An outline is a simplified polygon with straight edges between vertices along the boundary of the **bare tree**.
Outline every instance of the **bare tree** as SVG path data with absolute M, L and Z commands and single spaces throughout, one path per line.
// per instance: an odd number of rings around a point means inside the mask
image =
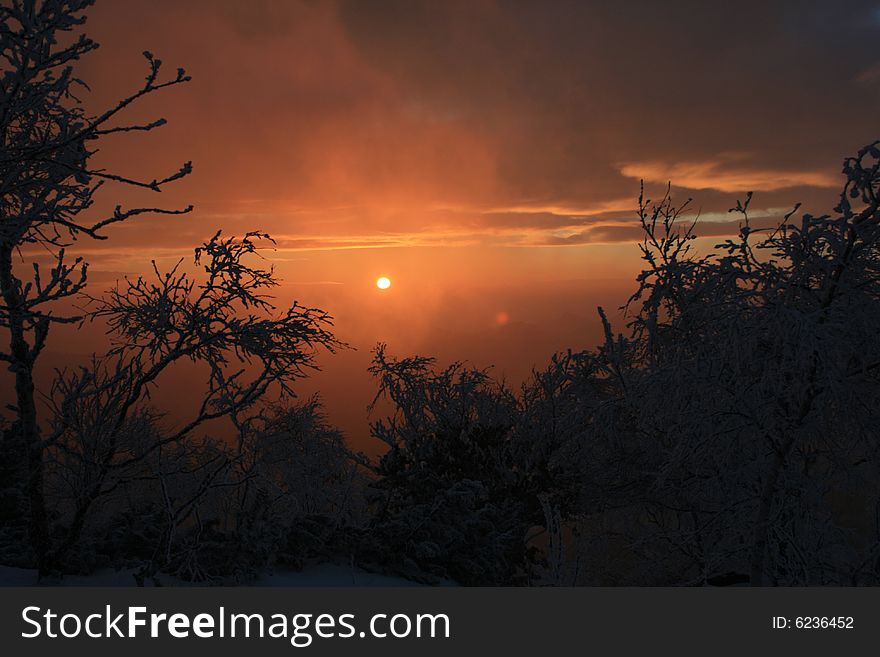
M 45 449 L 62 448 L 67 459 L 88 471 L 87 483 L 78 493 L 69 524 L 50 555 L 55 563 L 62 560 L 79 539 L 94 504 L 134 477 L 143 477 L 143 467 L 163 452 L 191 442 L 199 428 L 211 420 L 229 417 L 241 428 L 247 421 L 245 413 L 274 386 L 283 397 L 293 395 L 292 383 L 314 368 L 317 348 L 333 349 L 342 345 L 329 330 L 331 319 L 324 311 L 294 305 L 277 314 L 265 291 L 277 284 L 273 271 L 251 266 L 246 259 L 257 258 L 258 243 L 270 239 L 261 233 L 250 233 L 241 238 L 222 238 L 219 233 L 195 251 L 194 264 L 203 266 L 201 278 L 184 271 L 181 262 L 165 274 L 154 267 L 153 276 L 127 279 L 104 296 L 92 298 L 94 308 L 88 315 L 107 324 L 113 343 L 108 355 L 89 368 L 60 373 L 52 398 L 52 430 L 42 440 Z M 156 426 L 149 441 L 133 444 L 127 435 L 133 422 L 146 411 L 149 394 L 159 378 L 181 362 L 201 363 L 207 376 L 203 387 L 190 390 L 196 410 L 178 426 Z M 183 522 L 196 508 L 200 495 L 226 476 L 233 465 L 238 467 L 242 454 L 221 450 L 203 470 L 204 482 L 183 505 L 173 506 L 173 520 Z M 73 432 L 78 439 L 71 444 L 71 429 L 81 425 L 84 408 L 100 407 L 101 426 L 90 426 L 89 433 Z M 182 452 L 178 469 L 189 467 Z M 168 478 L 174 473 L 163 465 L 162 474 Z
M 15 375 L 15 421 L 17 434 L 28 455 L 28 494 L 30 509 L 30 540 L 42 572 L 47 571 L 50 542 L 47 513 L 43 492 L 43 456 L 46 447 L 40 433 L 33 372 L 53 324 L 75 322 L 77 317 L 52 313 L 52 306 L 79 293 L 87 283 L 87 266 L 80 257 L 71 261 L 65 254 L 65 247 L 80 236 L 105 240 L 105 228 L 138 215 L 151 213 L 180 214 L 191 211 L 191 207 L 175 210 L 143 207 L 124 209 L 118 205 L 110 216 L 97 216 L 91 211 L 96 193 L 108 181 L 159 192 L 169 183 L 185 177 L 192 169 L 188 162 L 173 174 L 150 180 L 139 180 L 89 164 L 98 140 L 121 133 L 150 131 L 166 123 L 162 118 L 142 125 L 119 122 L 125 110 L 145 96 L 190 80 L 181 68 L 170 79 L 160 79 L 161 62 L 146 51 L 147 73 L 144 83 L 106 110 L 88 114 L 75 94 L 88 88 L 74 75 L 74 64 L 99 46 L 83 35 L 71 40 L 66 34 L 76 30 L 86 21 L 83 13 L 93 0 L 15 0 L 8 6 L 0 7 L 0 57 L 3 67 L 0 83 L 0 136 L 3 152 L 0 162 L 0 325 L 8 335 L 8 347 L 0 355 Z M 48 269 L 40 266 L 35 255 L 48 252 L 53 263 Z
M 107 216 L 94 215 L 96 193 L 108 182 L 158 192 L 191 172 L 189 162 L 170 175 L 144 181 L 90 164 L 98 142 L 115 134 L 152 131 L 165 123 L 164 118 L 141 124 L 123 122 L 123 112 L 142 98 L 190 80 L 183 69 L 163 80 L 161 61 L 146 51 L 147 73 L 143 84 L 103 112 L 88 113 L 75 93 L 88 89 L 74 74 L 75 63 L 98 46 L 85 36 L 68 37 L 83 25 L 91 0 L 18 0 L 0 8 L 0 56 L 4 64 L 0 81 L 0 138 L 4 147 L 0 167 L 0 326 L 8 335 L 8 349 L 0 353 L 15 377 L 15 403 L 7 448 L 14 444 L 25 450 L 30 543 L 41 575 L 59 567 L 80 538 L 94 504 L 118 488 L 127 478 L 141 476 L 149 459 L 192 438 L 194 431 L 209 420 L 241 414 L 275 385 L 284 396 L 294 380 L 313 367 L 316 348 L 340 346 L 329 330 L 330 317 L 322 311 L 295 305 L 277 314 L 265 291 L 278 283 L 273 270 L 253 266 L 249 261 L 270 238 L 256 231 L 237 239 L 217 235 L 195 250 L 194 263 L 204 274 L 194 277 L 181 263 L 165 274 L 153 264 L 153 277 L 128 278 L 104 296 L 91 295 L 92 308 L 83 316 L 56 313 L 57 303 L 85 293 L 88 263 L 67 257 L 65 249 L 78 238 L 107 239 L 106 228 L 142 214 L 187 214 L 193 208 L 167 209 L 156 207 L 117 208 Z M 48 413 L 40 417 L 34 371 L 53 324 L 77 322 L 87 317 L 105 322 L 114 341 L 108 354 L 87 368 L 61 372 L 49 396 Z M 128 433 L 147 410 L 148 392 L 162 374 L 181 360 L 204 364 L 209 374 L 192 416 L 180 426 L 149 431 L 150 441 L 133 441 Z M 75 464 L 81 474 L 69 521 L 53 527 L 45 495 L 46 467 Z M 226 455 L 206 466 L 202 489 L 213 484 L 228 465 Z M 174 506 L 175 517 L 192 512 L 193 502 Z M 53 263 L 48 270 L 39 263 L 47 252 Z
M 877 582 L 877 490 L 868 473 L 876 472 L 880 356 L 875 337 L 880 320 L 880 201 L 880 150 L 875 142 L 844 161 L 845 182 L 833 215 L 805 215 L 796 223 L 797 206 L 777 227 L 757 228 L 749 218 L 750 194 L 731 211 L 742 216 L 740 234 L 701 256 L 691 251 L 696 222 L 666 194 L 655 204 L 642 197 L 639 215 L 645 235 L 642 250 L 646 265 L 630 303 L 632 336 L 614 339 L 608 328 L 603 355 L 609 371 L 622 382 L 612 401 L 630 417 L 629 438 L 645 453 L 642 468 L 651 475 L 639 511 L 656 532 L 638 537 L 641 550 L 665 544 L 681 563 L 680 581 L 706 582 L 730 569 L 754 585 Z

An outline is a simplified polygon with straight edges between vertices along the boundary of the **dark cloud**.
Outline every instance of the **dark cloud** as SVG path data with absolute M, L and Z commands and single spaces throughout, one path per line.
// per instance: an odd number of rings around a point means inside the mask
M 875 83 L 877 24 L 874 2 L 607 3 L 458 0 L 443 2 L 390 0 L 325 2 L 208 0 L 187 2 L 99 2 L 90 25 L 104 52 L 85 62 L 84 75 L 98 91 L 91 100 L 108 97 L 142 74 L 138 51 L 150 47 L 172 66 L 185 65 L 195 76 L 191 87 L 160 104 L 170 123 L 147 150 L 107 147 L 103 155 L 135 173 L 173 167 L 179 159 L 194 159 L 196 172 L 176 199 L 196 201 L 205 223 L 214 223 L 218 205 L 227 204 L 230 228 L 251 221 L 236 203 L 262 198 L 251 214 L 274 212 L 266 221 L 315 237 L 352 234 L 423 232 L 457 227 L 458 231 L 564 227 L 609 220 L 608 213 L 633 209 L 640 176 L 661 186 L 667 177 L 694 196 L 705 210 L 725 210 L 735 192 L 765 190 L 759 201 L 769 208 L 827 196 L 842 156 L 877 136 L 880 86 Z M 283 206 L 286 202 L 303 211 L 293 217 Z
M 871 3 L 795 2 L 762 3 L 648 2 L 609 3 L 517 2 L 481 3 L 352 2 L 342 2 L 340 14 L 351 38 L 369 62 L 394 76 L 407 91 L 439 106 L 459 106 L 462 120 L 479 126 L 494 140 L 503 191 L 511 197 L 582 203 L 625 193 L 632 188 L 620 175 L 619 162 L 696 160 L 710 162 L 731 150 L 740 151 L 743 167 L 758 172 L 779 170 L 825 174 L 834 173 L 839 157 L 875 135 L 878 95 L 851 83 L 876 56 Z

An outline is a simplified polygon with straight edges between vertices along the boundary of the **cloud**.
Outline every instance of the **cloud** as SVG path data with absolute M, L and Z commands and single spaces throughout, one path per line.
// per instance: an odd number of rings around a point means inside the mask
M 856 75 L 855 79 L 857 82 L 866 84 L 875 82 L 880 80 L 880 61 L 862 70 Z
M 775 192 L 797 186 L 824 189 L 833 184 L 832 169 L 842 157 L 874 137 L 880 101 L 873 85 L 852 83 L 877 56 L 861 25 L 877 3 L 854 1 L 844 9 L 837 3 L 675 3 L 629 2 L 615 7 L 595 3 L 489 2 L 445 3 L 417 1 L 256 2 L 154 0 L 133 12 L 121 11 L 116 3 L 98 3 L 89 30 L 103 48 L 84 63 L 83 76 L 99 94 L 143 75 L 139 51 L 148 46 L 172 66 L 183 65 L 193 73 L 193 84 L 161 98 L 161 111 L 170 124 L 136 147 L 120 138 L 118 148 L 109 142 L 101 157 L 149 177 L 181 160 L 193 159 L 196 173 L 168 194 L 169 202 L 203 201 L 215 207 L 249 200 L 251 221 L 310 237 L 347 230 L 354 236 L 425 232 L 441 224 L 458 232 L 541 220 L 539 213 L 549 213 L 548 223 L 576 225 L 634 209 L 638 177 L 705 190 L 711 210 L 725 209 L 727 201 L 707 194 L 749 189 Z M 718 159 L 733 148 L 749 153 L 747 161 Z M 206 213 L 198 220 L 208 225 L 221 219 Z M 456 211 L 443 217 L 433 211 L 445 208 Z
M 655 161 L 635 162 L 623 165 L 620 169 L 621 174 L 627 177 L 658 183 L 670 182 L 677 187 L 696 190 L 716 190 L 724 192 L 769 191 L 798 187 L 834 188 L 840 186 L 840 177 L 821 171 L 805 171 L 752 167 L 734 164 L 720 160 L 713 161 L 685 161 L 672 163 Z

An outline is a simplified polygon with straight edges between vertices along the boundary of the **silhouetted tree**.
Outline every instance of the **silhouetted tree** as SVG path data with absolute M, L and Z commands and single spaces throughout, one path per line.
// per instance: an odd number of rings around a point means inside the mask
M 542 508 L 536 483 L 538 468 L 530 469 L 529 446 L 519 441 L 515 430 L 520 414 L 516 397 L 505 387 L 492 380 L 486 372 L 456 364 L 435 372 L 433 359 L 420 357 L 397 360 L 386 357 L 384 345 L 379 346 L 370 370 L 380 383 L 377 399 L 385 395 L 394 405 L 393 415 L 372 423 L 372 434 L 390 447 L 376 467 L 378 496 L 373 532 L 384 558 L 410 576 L 449 578 L 464 584 L 496 584 L 525 583 L 528 574 L 527 535 L 530 528 L 542 521 Z
M 844 162 L 846 181 L 834 214 L 793 219 L 798 206 L 776 227 L 761 230 L 752 225 L 748 212 L 751 194 L 731 210 L 742 216 L 740 235 L 699 256 L 690 248 L 699 228 L 667 194 L 656 204 L 640 198 L 640 220 L 646 236 L 641 248 L 646 265 L 631 303 L 630 337 L 607 335 L 601 354 L 610 378 L 620 379 L 607 402 L 628 420 L 623 426 L 593 425 L 593 439 L 614 429 L 639 450 L 628 477 L 635 493 L 629 497 L 630 516 L 643 518 L 640 527 L 630 527 L 631 547 L 644 562 L 665 567 L 671 582 L 700 583 L 735 574 L 755 585 L 876 583 L 880 544 L 877 540 L 880 491 L 877 486 L 880 352 L 875 336 L 880 323 L 878 186 L 880 182 L 880 152 L 875 142 Z
M 76 94 L 88 88 L 75 75 L 73 67 L 80 58 L 96 49 L 98 45 L 83 35 L 72 39 L 66 35 L 85 23 L 83 13 L 92 0 L 62 0 L 58 1 L 16 0 L 0 9 L 0 56 L 3 66 L 0 76 L 0 138 L 4 147 L 0 168 L 0 293 L 0 324 L 7 332 L 8 346 L 0 355 L 15 376 L 15 440 L 27 451 L 30 541 L 42 572 L 46 571 L 51 550 L 47 510 L 43 494 L 43 460 L 46 447 L 40 432 L 35 398 L 34 367 L 43 349 L 53 324 L 78 321 L 77 317 L 52 313 L 53 305 L 84 290 L 88 269 L 80 257 L 71 262 L 65 255 L 65 245 L 81 236 L 104 240 L 106 227 L 144 213 L 184 213 L 192 209 L 168 210 L 157 208 L 117 208 L 110 216 L 96 216 L 92 209 L 95 193 L 108 181 L 156 191 L 191 172 L 189 162 L 169 176 L 143 181 L 90 165 L 97 140 L 119 133 L 155 130 L 165 122 L 161 119 L 145 124 L 120 124 L 121 113 L 141 98 L 190 80 L 182 69 L 165 82 L 159 76 L 162 62 L 145 52 L 148 70 L 144 84 L 114 105 L 94 114 L 85 111 Z M 48 269 L 41 267 L 35 256 L 48 251 L 54 262 Z
M 239 429 L 238 457 L 234 477 L 241 482 L 224 501 L 222 525 L 226 538 L 217 542 L 218 547 L 236 568 L 248 563 L 263 567 L 281 564 L 301 568 L 309 558 L 352 558 L 353 532 L 359 532 L 366 520 L 366 507 L 363 495 L 366 482 L 361 456 L 352 453 L 339 430 L 329 425 L 318 398 L 312 398 L 297 404 L 271 405 L 242 424 Z
M 50 432 L 42 439 L 47 451 L 62 450 L 67 464 L 75 463 L 86 475 L 76 496 L 72 514 L 51 556 L 61 561 L 80 538 L 88 516 L 95 503 L 133 477 L 145 478 L 144 464 L 168 480 L 177 472 L 195 473 L 182 446 L 191 443 L 197 430 L 209 421 L 227 417 L 240 425 L 247 417 L 246 413 L 274 386 L 283 397 L 293 395 L 291 384 L 315 366 L 316 349 L 323 347 L 333 351 L 340 344 L 329 331 L 330 318 L 324 311 L 294 305 L 276 316 L 265 291 L 277 284 L 273 272 L 249 265 L 247 259 L 257 257 L 258 244 L 269 237 L 253 232 L 240 239 L 221 237 L 219 233 L 195 251 L 195 263 L 204 269 L 200 278 L 183 271 L 180 262 L 165 275 L 154 268 L 154 277 L 127 279 L 103 297 L 92 299 L 91 318 L 103 321 L 109 328 L 112 344 L 109 354 L 89 368 L 62 372 L 54 388 Z M 205 384 L 190 391 L 195 410 L 179 426 L 151 423 L 150 440 L 132 441 L 132 423 L 148 411 L 149 391 L 161 376 L 182 362 L 195 362 L 205 367 Z M 210 462 L 199 467 L 198 475 L 207 478 L 195 489 L 203 493 L 220 480 L 228 487 L 231 471 L 240 466 L 243 455 L 216 448 Z M 176 525 L 187 520 L 201 502 L 196 494 L 169 512 Z M 93 420 L 82 430 L 84 416 Z M 166 460 L 158 463 L 154 457 L 165 454 Z M 176 455 L 169 465 L 168 449 Z
M 142 86 L 103 112 L 87 113 L 75 93 L 88 88 L 74 74 L 75 63 L 98 46 L 85 36 L 67 36 L 82 26 L 91 0 L 18 0 L 0 8 L 0 55 L 4 64 L 0 81 L 0 137 L 4 146 L 0 167 L 0 325 L 8 335 L 8 350 L 0 352 L 15 378 L 13 416 L 4 434 L 4 451 L 13 459 L 15 450 L 24 450 L 30 544 L 40 573 L 46 574 L 68 558 L 96 504 L 133 477 L 141 477 L 154 455 L 176 450 L 176 473 L 188 471 L 190 456 L 201 458 L 193 495 L 201 495 L 229 469 L 229 456 L 221 451 L 207 457 L 204 448 L 180 452 L 198 428 L 211 419 L 230 417 L 237 419 L 272 387 L 288 395 L 292 381 L 314 366 L 315 349 L 340 345 L 329 331 L 330 317 L 322 311 L 295 305 L 278 314 L 265 292 L 278 283 L 273 272 L 248 263 L 269 236 L 255 232 L 238 239 L 215 236 L 195 251 L 195 265 L 204 271 L 200 278 L 182 270 L 182 262 L 164 274 L 153 264 L 154 277 L 127 279 L 103 297 L 94 295 L 88 317 L 106 323 L 113 341 L 111 351 L 88 367 L 60 373 L 51 393 L 49 413 L 39 417 L 33 371 L 54 323 L 74 323 L 85 318 L 53 312 L 59 302 L 85 293 L 88 265 L 80 258 L 70 261 L 64 249 L 79 238 L 106 239 L 106 228 L 141 214 L 183 214 L 193 209 L 117 208 L 108 216 L 94 216 L 94 196 L 107 181 L 158 192 L 191 172 L 190 162 L 168 177 L 140 181 L 90 164 L 97 142 L 117 133 L 148 132 L 165 124 L 164 118 L 142 124 L 121 123 L 121 114 L 143 97 L 190 80 L 182 68 L 167 80 L 160 79 L 161 61 L 145 51 L 148 69 Z M 185 360 L 208 368 L 203 395 L 195 392 L 196 410 L 180 427 L 168 428 L 149 421 L 145 432 L 133 430 L 151 412 L 146 405 L 150 387 L 173 366 Z M 77 476 L 69 517 L 53 518 L 46 500 L 47 463 L 73 469 Z M 165 504 L 172 521 L 179 522 L 193 514 L 198 497 Z M 47 272 L 37 260 L 47 252 L 54 262 Z M 162 467 L 154 473 L 167 479 L 172 474 Z

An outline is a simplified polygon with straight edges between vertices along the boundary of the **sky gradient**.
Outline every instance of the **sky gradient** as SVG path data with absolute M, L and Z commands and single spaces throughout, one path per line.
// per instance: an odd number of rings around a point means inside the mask
M 81 243 L 76 250 L 90 258 L 93 293 L 149 266 L 151 257 L 167 267 L 221 228 L 229 235 L 259 228 L 273 234 L 279 248 L 268 256 L 285 282 L 277 292 L 279 306 L 295 300 L 329 310 L 336 318 L 338 336 L 357 349 L 323 361 L 324 371 L 302 386 L 303 393 L 321 390 L 331 416 L 366 450 L 365 411 L 373 390 L 365 371 L 375 342 L 387 342 L 392 355 L 424 354 L 494 366 L 514 383 L 557 350 L 594 347 L 599 335 L 596 305 L 617 308 L 630 293 L 639 266 L 635 217 L 640 178 L 654 194 L 671 180 L 676 198 L 694 197 L 707 240 L 732 231 L 726 210 L 751 190 L 756 222 L 772 223 L 799 200 L 815 211 L 830 209 L 843 157 L 880 135 L 880 2 L 603 3 L 450 1 L 119 1 L 103 1 L 91 12 L 86 32 L 103 46 L 79 68 L 93 90 L 84 101 L 96 109 L 134 89 L 147 71 L 140 51 L 150 50 L 172 70 L 183 65 L 194 81 L 148 99 L 130 118 L 166 117 L 170 124 L 146 136 L 128 135 L 107 140 L 97 158 L 121 172 L 150 179 L 192 159 L 195 173 L 162 195 L 163 205 L 196 205 L 192 216 L 143 218 L 113 229 L 108 243 Z M 67 333 L 69 354 L 101 349 L 94 332 Z M 146 192 L 104 193 L 107 205 L 155 202 Z M 378 291 L 374 281 L 383 274 L 393 280 L 390 290 Z

